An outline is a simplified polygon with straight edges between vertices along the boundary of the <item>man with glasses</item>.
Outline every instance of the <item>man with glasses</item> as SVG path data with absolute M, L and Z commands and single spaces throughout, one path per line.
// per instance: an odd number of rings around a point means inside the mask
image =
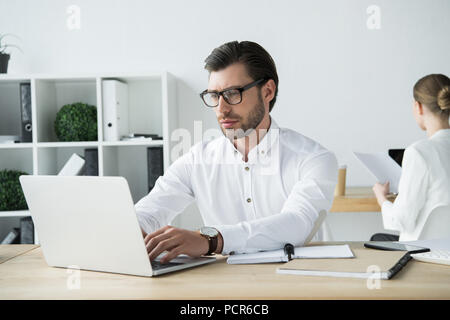
M 199 94 L 207 108 L 214 111 L 224 136 L 210 141 L 203 141 L 193 146 L 190 151 L 175 161 L 167 171 L 157 181 L 151 192 L 137 203 L 135 207 L 150 259 L 153 260 L 167 250 L 160 262 L 167 262 L 182 253 L 194 257 L 216 253 L 227 254 L 279 249 L 287 243 L 302 245 L 311 231 L 320 211 L 331 208 L 337 177 L 337 162 L 335 156 L 316 142 L 292 130 L 279 127 L 270 115 L 278 94 L 278 77 L 274 61 L 264 48 L 256 43 L 247 41 L 239 42 L 233 41 L 214 49 L 206 59 L 205 69 L 209 71 L 208 89 Z M 173 227 L 168 225 L 177 214 L 182 212 L 192 201 L 196 201 L 206 227 L 193 231 Z

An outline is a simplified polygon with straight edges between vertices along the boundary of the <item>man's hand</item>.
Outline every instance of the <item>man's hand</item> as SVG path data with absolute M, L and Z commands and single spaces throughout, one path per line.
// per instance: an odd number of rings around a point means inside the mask
M 373 191 L 377 199 L 379 205 L 382 207 L 383 202 L 387 200 L 387 195 L 389 192 L 389 182 L 385 183 L 386 184 L 376 183 L 373 187 Z
M 198 257 L 205 254 L 209 251 L 209 244 L 207 239 L 198 232 L 177 228 L 170 226 L 166 226 L 146 236 L 145 235 L 144 240 L 150 260 L 152 261 L 164 251 L 169 251 L 165 256 L 161 258 L 161 262 L 165 263 L 181 254 L 186 254 L 192 257 Z

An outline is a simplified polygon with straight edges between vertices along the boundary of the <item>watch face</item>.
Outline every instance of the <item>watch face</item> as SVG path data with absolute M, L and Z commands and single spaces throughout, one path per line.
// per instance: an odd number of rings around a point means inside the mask
M 202 227 L 200 230 L 201 233 L 210 237 L 217 237 L 218 233 L 218 232 L 215 228 L 209 227 Z

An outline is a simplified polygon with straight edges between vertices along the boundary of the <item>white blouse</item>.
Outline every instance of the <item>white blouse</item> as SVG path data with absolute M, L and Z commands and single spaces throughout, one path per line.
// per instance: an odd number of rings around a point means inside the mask
M 316 142 L 292 130 L 278 127 L 272 117 L 270 128 L 258 145 L 251 149 L 248 155 L 248 162 L 243 162 L 243 156 L 225 136 L 209 141 L 200 142 L 193 146 L 190 151 L 175 161 L 162 176 L 158 178 L 152 191 L 135 205 L 137 215 L 141 228 L 148 233 L 167 225 L 192 202 L 196 201 L 205 225 L 215 227 L 223 236 L 224 244 L 222 253 L 227 254 L 231 252 L 249 252 L 282 248 L 287 243 L 301 246 L 311 231 L 319 211 L 330 209 L 337 180 L 337 161 L 333 153 L 327 150 Z
M 399 193 L 394 202 L 386 201 L 382 204 L 382 212 L 383 222 L 385 229 L 400 231 L 400 241 L 409 241 L 418 239 L 426 221 L 432 210 L 439 206 L 450 204 L 450 129 L 444 129 L 438 131 L 429 138 L 418 141 L 407 148 L 404 154 L 402 165 L 402 173 L 399 185 Z

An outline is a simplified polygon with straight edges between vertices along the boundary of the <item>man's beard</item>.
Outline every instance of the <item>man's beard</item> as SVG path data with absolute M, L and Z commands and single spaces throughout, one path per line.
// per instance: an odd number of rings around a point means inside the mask
M 265 114 L 265 110 L 261 95 L 259 92 L 258 102 L 253 108 L 250 112 L 248 116 L 246 123 L 241 121 L 241 127 L 237 129 L 226 129 L 222 128 L 224 135 L 231 139 L 239 139 L 250 135 L 256 128 L 260 124 L 263 119 Z

